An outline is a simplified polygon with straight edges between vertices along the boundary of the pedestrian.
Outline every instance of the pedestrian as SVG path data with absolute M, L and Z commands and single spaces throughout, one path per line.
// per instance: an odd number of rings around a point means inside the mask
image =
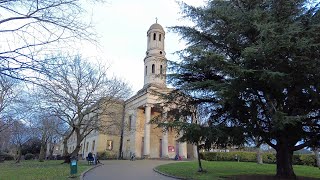
M 132 161 L 136 160 L 135 159 L 135 153 L 132 153 L 130 159 Z
M 98 152 L 97 151 L 95 158 L 95 164 L 100 163 L 99 158 Z

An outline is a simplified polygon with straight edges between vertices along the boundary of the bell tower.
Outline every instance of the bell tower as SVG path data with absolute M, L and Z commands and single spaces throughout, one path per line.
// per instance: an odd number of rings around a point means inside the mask
M 159 87 L 166 87 L 166 72 L 167 60 L 165 56 L 164 45 L 165 36 L 165 32 L 160 24 L 157 23 L 157 19 L 156 18 L 156 23 L 152 24 L 147 32 L 147 47 L 146 56 L 144 59 L 144 87 L 145 87 L 149 85 L 155 85 Z

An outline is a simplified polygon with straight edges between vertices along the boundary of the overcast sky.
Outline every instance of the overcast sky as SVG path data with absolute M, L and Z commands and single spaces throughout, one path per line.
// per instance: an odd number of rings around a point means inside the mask
M 108 71 L 118 77 L 122 78 L 132 85 L 134 93 L 143 87 L 143 58 L 144 60 L 147 44 L 147 31 L 152 24 L 155 23 L 155 18 L 158 17 L 158 23 L 162 25 L 166 31 L 165 44 L 165 50 L 167 54 L 167 59 L 176 60 L 179 58 L 173 55 L 174 52 L 184 48 L 184 43 L 179 41 L 179 35 L 172 33 L 168 33 L 167 28 L 174 25 L 186 24 L 187 22 L 181 20 L 180 8 L 179 7 L 175 0 L 108 0 L 107 3 L 88 6 L 89 9 L 92 13 L 92 20 L 99 35 L 99 41 L 102 48 L 97 48 L 91 45 L 84 46 L 78 51 L 85 57 L 97 58 L 111 66 Z M 185 0 L 186 3 L 198 6 L 202 4 L 204 0 Z

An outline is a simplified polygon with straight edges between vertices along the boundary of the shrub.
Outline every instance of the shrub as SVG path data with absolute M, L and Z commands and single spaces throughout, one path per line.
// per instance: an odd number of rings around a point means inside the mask
M 107 158 L 106 153 L 105 151 L 103 152 L 98 152 L 98 155 L 97 156 L 99 160 L 106 160 L 106 156 Z
M 14 160 L 14 156 L 8 153 L 2 152 L 0 152 L 0 159 L 4 158 L 4 160 Z
M 28 152 L 25 156 L 25 160 L 30 160 L 34 159 L 35 156 L 33 154 L 29 153 Z
M 117 153 L 112 151 L 105 151 L 101 152 L 98 152 L 98 159 L 101 160 L 113 159 L 117 159 Z
M 300 155 L 300 158 L 302 165 L 312 166 L 316 166 L 316 159 L 314 154 L 302 154 L 304 155 Z
M 300 158 L 300 155 L 299 154 L 295 154 L 294 153 L 293 158 L 292 160 L 293 164 L 298 165 L 303 165 L 303 163 Z
M 264 153 L 262 154 L 263 158 L 263 162 L 269 164 L 275 164 L 276 162 L 276 155 L 273 153 Z
M 239 158 L 239 161 L 246 162 L 256 162 L 257 160 L 256 156 L 256 152 L 247 152 L 241 151 L 239 152 L 205 152 L 200 154 L 200 158 L 204 160 L 211 161 L 237 161 Z M 293 164 L 296 165 L 302 165 L 315 166 L 315 155 L 306 154 L 302 155 L 296 154 L 294 155 L 293 156 Z M 265 163 L 272 164 L 276 163 L 276 155 L 273 153 L 263 153 L 262 155 L 264 164 Z
M 201 158 L 208 161 L 239 161 L 250 162 L 255 161 L 256 157 L 256 155 L 255 153 L 247 152 L 206 152 L 200 154 L 200 158 Z

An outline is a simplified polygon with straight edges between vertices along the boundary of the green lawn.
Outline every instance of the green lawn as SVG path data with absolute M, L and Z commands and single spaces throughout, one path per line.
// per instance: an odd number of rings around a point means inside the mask
M 69 164 L 61 164 L 63 161 L 54 160 L 42 162 L 30 160 L 26 161 L 21 161 L 21 163 L 17 164 L 13 161 L 5 161 L 4 163 L 0 163 L 0 180 L 62 180 L 67 179 L 70 174 L 70 168 Z M 90 167 L 85 161 L 78 161 L 78 171 L 77 178 L 73 179 L 79 179 L 79 175 L 84 171 Z
M 163 165 L 156 167 L 156 169 L 164 173 L 180 177 L 184 177 L 190 179 L 206 180 L 219 179 L 219 177 L 224 177 L 238 175 L 249 175 L 249 174 L 253 175 L 257 174 L 262 175 L 275 175 L 276 171 L 276 165 L 272 164 L 267 164 L 259 165 L 255 163 L 247 162 L 229 162 L 223 161 L 225 162 L 219 161 L 202 161 L 202 167 L 208 172 L 204 173 L 197 173 L 198 166 L 197 162 L 193 161 L 194 162 L 182 162 Z M 294 166 L 294 170 L 297 176 L 302 176 L 309 177 L 320 178 L 320 171 L 317 167 L 304 166 L 300 166 L 296 165 L 298 166 Z

